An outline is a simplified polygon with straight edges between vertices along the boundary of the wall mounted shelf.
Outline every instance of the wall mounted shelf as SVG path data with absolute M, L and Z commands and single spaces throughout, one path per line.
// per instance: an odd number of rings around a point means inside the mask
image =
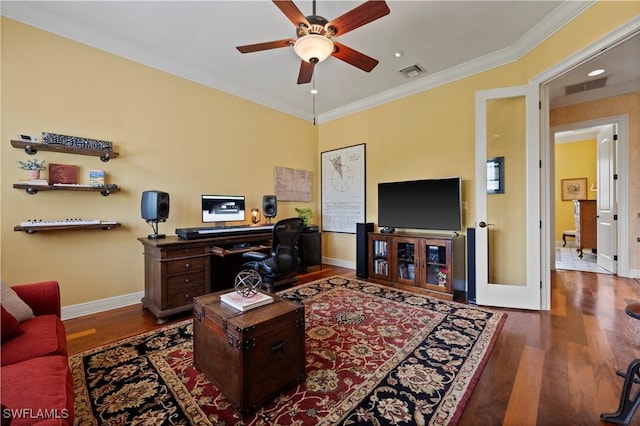
M 41 191 L 60 191 L 58 190 L 73 191 L 98 192 L 103 196 L 107 196 L 113 193 L 121 191 L 117 185 L 111 184 L 104 187 L 78 186 L 39 185 L 31 185 L 27 183 L 17 183 L 13 184 L 13 188 L 25 190 L 29 194 L 35 194 Z
M 114 228 L 121 227 L 121 224 L 116 222 L 110 221 L 105 221 L 99 224 L 77 225 L 63 225 L 41 226 L 15 226 L 13 231 L 23 231 L 28 234 L 32 234 L 37 232 L 58 231 L 64 230 L 65 231 L 70 230 L 83 229 L 95 229 L 110 230 Z
M 21 231 L 30 234 L 38 232 L 96 229 L 109 230 L 120 227 L 120 223 L 111 220 L 105 221 L 95 219 L 82 223 L 73 220 L 59 221 L 39 221 L 33 226 L 31 221 L 26 221 L 14 227 L 14 231 Z M 81 155 L 96 156 L 105 162 L 118 157 L 119 153 L 109 151 L 86 149 L 60 145 L 39 143 L 17 140 L 10 140 L 13 148 L 23 148 L 26 154 L 35 155 L 39 150 Z M 88 185 L 52 184 L 34 184 L 27 181 L 13 184 L 13 188 L 24 190 L 29 194 L 36 194 L 41 191 L 70 191 L 97 192 L 104 196 L 121 191 L 115 183 L 97 187 Z M 47 183 L 43 179 L 41 183 Z
M 31 155 L 35 155 L 39 150 L 84 155 L 100 157 L 101 161 L 106 162 L 113 158 L 117 158 L 120 154 L 117 152 L 87 149 L 51 144 L 47 144 L 13 140 L 11 140 L 11 145 L 16 148 L 24 148 L 26 154 Z

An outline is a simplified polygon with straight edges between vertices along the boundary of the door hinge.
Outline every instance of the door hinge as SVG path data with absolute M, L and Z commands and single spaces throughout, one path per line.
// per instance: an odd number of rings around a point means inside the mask
M 539 221 L 539 226 L 541 230 L 542 228 L 542 221 Z
M 539 110 L 543 109 L 542 108 L 542 104 L 540 100 L 539 102 Z
M 613 135 L 613 140 L 616 141 L 618 140 L 618 135 L 616 134 Z
M 540 289 L 542 289 L 542 284 L 543 284 L 541 280 L 540 280 L 539 284 L 540 282 Z
M 541 170 L 542 166 L 542 160 L 539 160 L 539 167 Z
M 614 255 L 613 258 L 614 261 L 617 261 L 618 260 L 618 256 L 616 255 Z
M 613 177 L 614 180 L 617 180 L 618 178 L 618 174 L 614 174 Z
M 616 214 L 613 215 L 613 220 L 616 221 L 618 220 L 618 215 Z

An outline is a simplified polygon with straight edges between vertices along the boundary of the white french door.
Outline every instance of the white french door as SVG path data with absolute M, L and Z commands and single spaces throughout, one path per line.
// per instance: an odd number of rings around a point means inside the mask
M 617 264 L 614 257 L 617 253 L 617 224 L 615 218 L 617 212 L 616 181 L 613 177 L 616 173 L 616 143 L 614 137 L 614 125 L 610 124 L 604 127 L 597 135 L 598 152 L 597 181 L 597 260 L 597 264 L 610 272 L 615 273 Z
M 539 89 L 536 84 L 488 90 L 476 92 L 476 156 L 476 304 L 536 310 L 541 309 L 540 188 Z M 503 192 L 489 194 L 487 190 L 487 159 L 503 158 Z

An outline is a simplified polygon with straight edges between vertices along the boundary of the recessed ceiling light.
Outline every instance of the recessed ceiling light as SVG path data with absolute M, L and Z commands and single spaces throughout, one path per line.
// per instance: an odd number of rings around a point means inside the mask
M 588 76 L 591 77 L 599 75 L 604 73 L 606 71 L 603 69 L 597 69 L 588 73 Z
M 394 51 L 394 56 L 397 58 L 399 58 L 403 56 L 403 52 L 401 51 L 396 51 L 395 53 Z

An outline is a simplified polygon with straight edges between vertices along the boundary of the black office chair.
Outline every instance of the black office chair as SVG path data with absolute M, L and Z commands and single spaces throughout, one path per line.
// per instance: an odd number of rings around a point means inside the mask
M 262 284 L 268 291 L 272 292 L 275 287 L 290 284 L 296 283 L 298 279 L 297 274 L 299 262 L 297 243 L 304 226 L 302 219 L 296 217 L 280 220 L 274 226 L 273 230 L 271 255 L 259 252 L 248 252 L 243 254 L 243 258 L 248 261 L 242 267 L 254 270 L 258 272 L 262 278 Z

